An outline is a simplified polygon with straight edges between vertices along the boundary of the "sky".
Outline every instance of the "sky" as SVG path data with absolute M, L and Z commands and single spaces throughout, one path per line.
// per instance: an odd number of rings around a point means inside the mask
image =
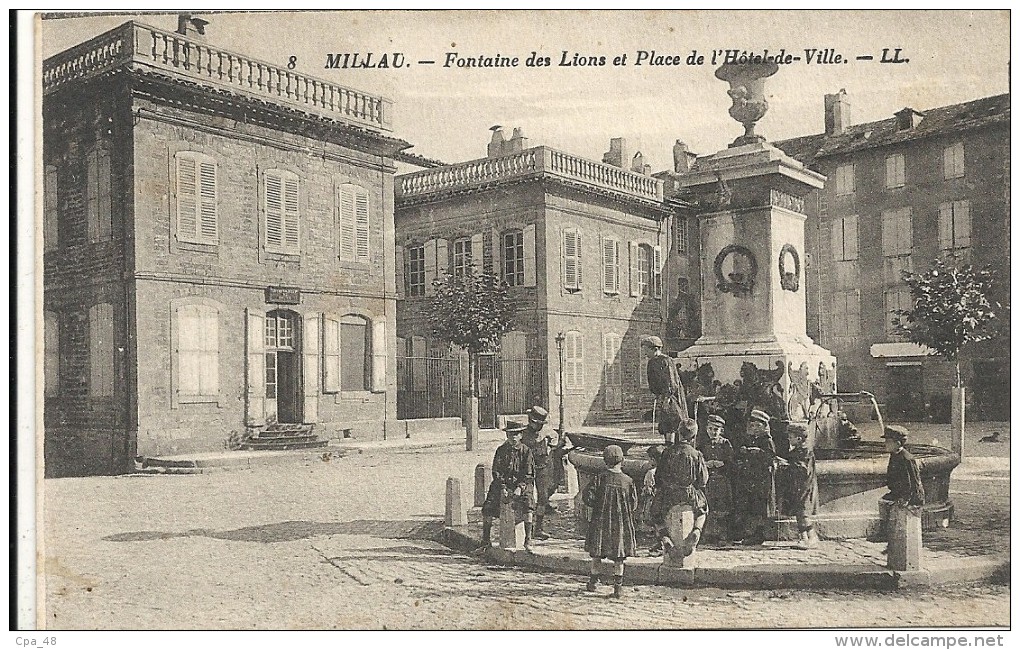
M 906 106 L 921 110 L 1009 92 L 1009 15 L 1007 11 L 531 11 L 401 11 L 214 13 L 196 15 L 210 21 L 206 39 L 211 45 L 282 65 L 295 55 L 296 71 L 392 99 L 395 103 L 395 135 L 414 144 L 412 152 L 451 163 L 484 157 L 492 125 L 523 128 L 531 146 L 542 144 L 600 161 L 612 137 L 626 137 L 629 151 L 641 151 L 654 172 L 672 167 L 672 146 L 678 138 L 702 156 L 723 148 L 743 131 L 728 115 L 727 83 L 714 78 L 713 50 L 786 52 L 803 59 L 783 66 L 765 86 L 770 108 L 756 130 L 772 141 L 824 131 L 823 95 L 846 89 L 853 124 L 883 119 Z M 43 20 L 40 27 L 42 56 L 47 57 L 132 19 L 169 30 L 176 29 L 176 14 L 116 14 Z M 412 65 L 401 69 L 324 69 L 327 53 L 403 53 Z M 519 57 L 519 67 L 476 69 L 442 66 L 451 51 L 462 57 Z M 663 55 L 679 55 L 684 62 L 694 49 L 706 57 L 704 65 L 634 66 L 639 50 Z M 563 53 L 607 57 L 605 66 L 560 66 Z M 805 63 L 806 50 L 830 48 L 849 63 Z M 891 56 L 897 47 L 906 63 L 879 63 L 885 47 Z M 531 53 L 551 59 L 548 67 L 525 66 Z M 626 65 L 614 66 L 613 59 L 626 53 Z M 874 61 L 856 61 L 859 55 L 874 55 Z M 436 65 L 417 64 L 418 60 L 436 60 Z

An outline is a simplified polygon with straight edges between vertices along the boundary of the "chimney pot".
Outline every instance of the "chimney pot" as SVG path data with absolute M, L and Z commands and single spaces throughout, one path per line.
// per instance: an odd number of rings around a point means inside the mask
M 844 133 L 851 123 L 850 112 L 850 104 L 845 89 L 841 89 L 838 93 L 824 95 L 825 121 L 825 131 L 826 135 L 838 135 Z

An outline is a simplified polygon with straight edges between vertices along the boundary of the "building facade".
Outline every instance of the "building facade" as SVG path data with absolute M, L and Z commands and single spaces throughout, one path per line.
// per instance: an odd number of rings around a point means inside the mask
M 557 336 L 562 333 L 565 425 L 569 426 L 635 420 L 652 404 L 638 342 L 643 335 L 660 333 L 666 312 L 663 297 L 664 251 L 669 248 L 662 199 L 662 182 L 648 175 L 639 155 L 630 158 L 622 140 L 616 140 L 602 163 L 544 147 L 530 147 L 518 129 L 509 140 L 496 129 L 485 158 L 399 176 L 396 180 L 396 252 L 402 296 L 397 313 L 398 346 L 408 358 L 446 355 L 446 346 L 430 340 L 427 308 L 433 281 L 447 272 L 455 274 L 470 266 L 496 272 L 506 281 L 516 308 L 516 324 L 491 362 L 496 371 L 487 378 L 484 361 L 479 368 L 482 399 L 491 391 L 496 414 L 519 413 L 536 400 L 555 414 L 559 403 L 559 368 Z M 522 398 L 508 398 L 512 384 L 520 384 Z
M 806 249 L 810 256 L 807 272 L 809 335 L 839 358 L 839 389 L 852 391 L 867 390 L 878 395 L 888 417 L 907 420 L 931 418 L 948 421 L 952 366 L 939 358 L 930 356 L 895 333 L 892 321 L 897 310 L 910 308 L 910 295 L 901 271 L 923 272 L 939 256 L 996 270 L 997 287 L 994 298 L 1008 308 L 1010 301 L 1009 229 L 1010 99 L 1006 94 L 920 112 L 906 107 L 887 120 L 851 125 L 849 99 L 842 91 L 825 97 L 825 133 L 774 143 L 778 147 L 828 178 L 824 188 L 807 197 Z M 1009 345 L 1008 317 L 1004 311 L 999 336 L 968 349 L 963 365 L 965 384 L 971 387 L 971 416 L 993 419 L 1009 419 Z
M 205 40 L 203 22 L 183 19 L 177 34 L 131 22 L 45 60 L 43 71 L 44 195 L 45 454 L 47 475 L 116 472 L 132 468 L 136 457 L 228 449 L 283 425 L 328 438 L 348 432 L 358 437 L 382 437 L 395 416 L 394 365 L 395 302 L 393 244 L 393 156 L 409 144 L 389 136 L 393 109 L 390 101 L 213 47 Z

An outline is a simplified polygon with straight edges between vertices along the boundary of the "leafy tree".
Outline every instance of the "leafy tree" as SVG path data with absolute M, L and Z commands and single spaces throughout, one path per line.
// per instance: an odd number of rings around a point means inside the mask
M 432 324 L 432 333 L 436 338 L 466 349 L 469 355 L 469 379 L 472 395 L 477 396 L 476 370 L 478 354 L 498 351 L 503 335 L 512 329 L 515 307 L 509 297 L 508 286 L 497 274 L 468 268 L 464 274 L 448 274 L 432 283 L 436 290 L 429 303 L 428 316 Z
M 914 304 L 913 310 L 897 310 L 898 317 L 893 320 L 897 333 L 904 335 L 909 341 L 929 348 L 931 354 L 940 355 L 955 365 L 955 385 L 961 388 L 960 354 L 965 345 L 991 339 L 995 334 L 992 325 L 1001 306 L 990 298 L 994 277 L 993 270 L 986 268 L 979 271 L 968 265 L 958 268 L 942 259 L 936 259 L 929 270 L 923 273 L 904 272 L 903 276 L 910 289 Z

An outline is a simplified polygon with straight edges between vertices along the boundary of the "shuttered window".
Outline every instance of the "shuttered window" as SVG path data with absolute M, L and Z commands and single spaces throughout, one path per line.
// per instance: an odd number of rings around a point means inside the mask
M 679 254 L 686 254 L 689 250 L 689 228 L 687 218 L 682 216 L 678 216 L 674 218 L 675 237 L 674 237 L 676 252 Z
M 584 389 L 584 381 L 583 342 L 580 331 L 569 331 L 565 333 L 564 348 L 564 384 L 566 389 Z
M 905 159 L 903 154 L 894 154 L 886 157 L 886 188 L 892 189 L 905 186 Z
M 961 249 L 971 247 L 971 228 L 970 201 L 955 201 L 941 204 L 939 208 L 939 248 L 944 251 Z
M 217 187 L 217 164 L 210 156 L 194 152 L 187 151 L 176 154 L 176 216 L 177 225 L 176 236 L 178 241 L 208 244 L 216 244 L 218 240 Z
M 461 277 L 465 276 L 472 264 L 472 250 L 470 238 L 463 238 L 453 241 L 452 272 L 455 277 Z
M 964 144 L 961 142 L 945 148 L 943 157 L 944 175 L 945 179 L 961 178 L 965 175 L 964 166 Z
M 184 304 L 176 307 L 177 373 L 177 397 L 179 402 L 217 401 L 219 394 L 219 311 L 215 306 L 204 304 Z
M 843 196 L 851 194 L 855 192 L 855 165 L 852 163 L 841 165 L 836 168 L 835 177 L 836 196 Z
M 563 230 L 562 236 L 563 287 L 568 290 L 576 291 L 581 289 L 581 270 L 580 231 L 571 228 Z
M 883 256 L 889 256 L 908 254 L 912 251 L 912 217 L 910 207 L 897 210 L 890 210 L 882 213 L 882 230 Z
M 114 333 L 113 310 L 110 302 L 93 305 L 89 311 L 89 394 L 91 398 L 112 397 L 114 388 Z
M 652 278 L 652 294 L 654 298 L 662 298 L 663 255 L 661 246 L 654 246 L 652 249 L 652 264 L 651 268 Z
M 264 175 L 264 245 L 267 251 L 289 254 L 300 254 L 300 223 L 299 180 L 296 174 L 283 170 L 269 170 Z
M 411 246 L 407 248 L 406 278 L 406 292 L 409 297 L 417 297 L 425 295 L 425 287 L 426 283 L 425 274 L 425 248 L 422 244 L 418 246 Z
M 45 169 L 43 194 L 44 214 L 44 228 L 43 235 L 45 252 L 59 248 L 59 195 L 57 166 L 47 165 Z
M 612 238 L 602 238 L 602 245 L 603 290 L 605 294 L 614 295 L 619 294 L 620 268 L 620 242 Z
M 86 157 L 86 205 L 88 236 L 90 242 L 95 242 L 109 240 L 112 236 L 111 177 L 109 151 L 104 147 L 100 146 L 89 151 Z
M 45 311 L 44 316 L 44 365 L 45 397 L 52 397 L 58 396 L 61 390 L 60 383 L 60 316 L 57 312 Z
M 348 315 L 340 318 L 340 347 L 343 352 L 340 373 L 342 391 L 369 391 L 371 387 L 371 371 L 372 365 L 370 331 L 368 321 L 360 316 Z
M 620 334 L 606 333 L 603 336 L 605 382 L 607 386 L 618 386 L 622 385 L 622 361 L 620 358 L 621 340 L 622 341 Z
M 854 290 L 834 292 L 832 309 L 833 319 L 832 326 L 833 336 L 839 338 L 854 337 L 860 335 L 860 290 Z
M 335 318 L 324 317 L 323 336 L 323 392 L 334 393 L 341 391 L 340 372 L 341 355 L 340 350 L 340 327 L 339 320 Z
M 640 244 L 637 249 L 637 287 L 638 295 L 643 296 L 651 295 L 653 279 L 652 277 L 653 261 L 653 252 L 652 247 L 646 244 Z
M 368 262 L 370 258 L 370 243 L 369 234 L 370 220 L 368 191 L 364 188 L 351 184 L 343 184 L 339 186 L 337 199 L 339 231 L 339 258 L 344 261 L 359 262 Z
M 522 231 L 513 231 L 502 234 L 502 250 L 503 278 L 509 286 L 523 286 L 525 277 L 524 236 Z
M 833 261 L 852 261 L 858 259 L 858 215 L 850 215 L 845 217 L 834 218 L 832 222 L 832 237 L 831 242 Z
M 909 289 L 902 287 L 887 289 L 885 293 L 886 313 L 885 325 L 887 338 L 893 340 L 898 340 L 903 337 L 895 332 L 894 320 L 898 318 L 903 319 L 898 313 L 899 310 L 910 310 L 913 306 Z

